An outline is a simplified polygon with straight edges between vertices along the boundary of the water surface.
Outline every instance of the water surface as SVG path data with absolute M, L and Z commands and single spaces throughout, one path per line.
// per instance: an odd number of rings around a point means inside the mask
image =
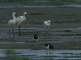
M 55 60 L 60 59 L 68 59 L 68 60 L 72 59 L 76 60 L 77 59 L 81 59 L 80 55 L 81 57 L 81 50 L 54 50 L 54 54 L 53 57 L 51 53 L 50 55 L 50 50 L 49 50 L 47 55 L 46 55 L 46 50 L 38 50 L 24 49 L 13 49 L 17 54 L 15 55 L 20 56 L 27 56 L 29 59 L 46 59 L 46 56 L 47 56 L 47 58 L 53 59 L 57 59 Z M 6 56 L 5 53 L 6 49 L 0 49 L 0 57 L 5 57 Z M 33 58 L 31 58 L 31 57 L 32 57 Z

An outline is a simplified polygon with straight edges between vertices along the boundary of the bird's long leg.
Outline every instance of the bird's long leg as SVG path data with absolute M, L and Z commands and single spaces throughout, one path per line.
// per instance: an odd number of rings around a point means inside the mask
M 48 28 L 46 26 L 45 29 L 46 39 L 48 36 Z
M 34 41 L 33 46 L 38 47 L 36 45 L 36 41 Z
M 48 27 L 48 37 L 50 37 L 50 29 Z
M 48 51 L 50 52 L 49 56 L 53 56 L 54 54 L 54 49 Z
M 21 29 L 20 31 L 21 23 L 19 26 L 19 36 L 21 36 Z
M 9 40 L 10 38 L 10 26 L 9 28 Z
M 51 50 L 49 48 L 49 56 L 51 56 Z
M 44 38 L 46 34 L 46 27 L 44 30 Z
M 46 57 L 48 53 L 47 50 L 46 48 L 46 50 Z
M 54 56 L 54 49 L 52 49 L 52 56 Z
M 35 40 L 34 40 L 32 45 L 35 46 Z
M 48 33 L 47 34 L 48 37 L 50 37 L 50 27 L 48 27 L 47 30 Z
M 49 37 L 49 28 L 47 28 L 47 37 Z
M 13 30 L 13 38 L 15 38 L 14 35 L 14 26 L 12 30 Z
M 49 28 L 47 28 L 47 35 L 49 38 Z
M 46 28 L 44 26 L 44 38 L 45 36 L 45 30 Z

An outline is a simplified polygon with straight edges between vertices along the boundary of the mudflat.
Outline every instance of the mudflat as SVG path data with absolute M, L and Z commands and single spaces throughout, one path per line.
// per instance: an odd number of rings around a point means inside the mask
M 15 12 L 19 15 L 22 15 L 25 10 L 28 14 L 27 13 L 27 18 L 30 20 L 48 20 L 46 19 L 55 20 L 81 20 L 81 16 L 80 18 L 81 14 L 81 8 L 76 7 L 78 8 L 71 7 L 73 8 L 69 7 L 62 7 L 64 8 L 60 7 L 55 7 L 51 8 L 53 7 L 39 8 L 20 8 L 17 7 L 13 8 L 0 8 L 0 20 L 8 20 L 12 18 L 12 12 L 16 11 Z
M 47 7 L 41 8 L 43 7 L 39 8 L 34 8 L 36 7 L 30 8 L 20 8 L 16 7 L 14 8 L 0 8 L 0 20 L 4 20 L 7 22 L 2 23 L 0 26 L 1 27 L 7 27 L 7 25 L 6 25 L 8 20 L 12 19 L 12 12 L 16 11 L 14 12 L 16 12 L 18 16 L 22 15 L 24 11 L 25 12 L 26 10 L 27 14 L 27 19 L 30 21 L 33 21 L 38 20 L 40 22 L 42 20 L 46 20 L 50 19 L 52 21 L 57 20 L 55 21 L 60 20 L 67 20 L 65 21 L 72 20 L 81 20 L 81 8 L 75 7 Z M 81 23 L 80 25 L 80 22 L 78 22 L 72 23 L 73 22 L 65 23 L 58 23 L 52 22 L 52 24 L 55 24 L 51 26 L 58 27 L 80 27 Z M 32 24 L 28 24 L 24 25 L 23 23 L 22 28 L 23 26 L 27 26 L 30 27 L 35 25 L 31 23 L 33 22 L 30 23 Z M 38 26 L 41 26 L 41 24 L 35 24 L 36 28 Z

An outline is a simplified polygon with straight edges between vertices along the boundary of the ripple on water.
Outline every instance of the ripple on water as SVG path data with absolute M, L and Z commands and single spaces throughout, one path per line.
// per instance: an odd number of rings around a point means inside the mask
M 53 54 L 49 54 L 47 55 L 48 57 L 47 58 L 52 59 L 70 59 L 68 60 L 73 59 L 81 59 L 80 55 L 81 57 L 81 50 L 54 50 L 54 56 L 51 55 Z M 46 50 L 38 50 L 24 49 L 12 49 L 14 50 L 18 53 L 20 54 L 15 54 L 21 56 L 26 56 L 30 59 L 39 59 L 39 58 L 42 59 L 46 59 L 46 55 Z M 6 49 L 0 49 L 0 57 L 5 57 L 5 53 Z M 48 53 L 50 53 L 49 51 Z M 32 57 L 33 58 L 31 58 L 31 57 Z

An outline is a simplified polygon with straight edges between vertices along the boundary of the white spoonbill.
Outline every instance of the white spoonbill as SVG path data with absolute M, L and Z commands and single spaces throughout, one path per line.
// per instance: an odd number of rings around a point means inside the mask
M 48 30 L 48 32 L 51 25 L 51 21 L 49 20 L 46 21 L 45 20 L 43 24 L 44 26 L 44 32 L 47 28 Z M 49 35 L 48 34 L 48 36 L 49 36 Z
M 24 11 L 23 16 L 21 16 L 17 17 L 17 23 L 19 26 L 19 36 L 21 36 L 21 33 L 20 28 L 22 23 L 26 21 L 26 17 L 27 13 L 25 12 Z
M 16 12 L 13 12 L 12 15 L 13 19 L 9 20 L 7 24 L 8 24 L 9 30 L 9 39 L 10 37 L 10 29 L 12 26 L 13 30 L 13 39 L 14 37 L 14 27 L 16 24 L 16 16 L 15 18 Z

